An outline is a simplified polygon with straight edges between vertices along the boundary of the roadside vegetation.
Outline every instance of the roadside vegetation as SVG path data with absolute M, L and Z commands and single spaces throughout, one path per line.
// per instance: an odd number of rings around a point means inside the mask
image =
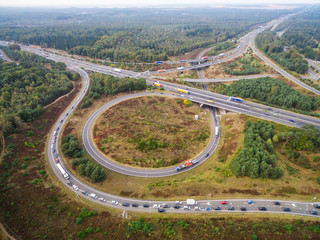
M 249 119 L 246 123 L 245 132 L 244 148 L 242 149 L 232 161 L 230 165 L 233 172 L 238 176 L 247 176 L 251 178 L 268 178 L 279 179 L 283 174 L 282 168 L 276 167 L 276 161 L 277 157 L 274 153 L 274 147 L 272 141 L 274 134 L 274 126 L 267 122 L 260 122 L 252 123 Z
M 184 101 L 180 99 L 163 97 L 149 96 L 132 99 L 122 102 L 112 107 L 102 114 L 97 120 L 94 127 L 93 135 L 95 143 L 100 150 L 111 158 L 119 162 L 136 166 L 156 168 L 170 166 L 194 157 L 199 153 L 204 150 L 211 136 L 210 117 L 207 111 L 200 109 L 198 105 L 193 105 L 190 100 Z M 199 120 L 195 120 L 195 115 L 199 116 Z
M 320 158 L 318 154 L 320 153 L 320 131 L 316 128 L 312 126 L 308 126 L 301 128 L 294 128 L 284 132 L 274 135 L 273 142 L 278 142 L 284 145 L 281 148 L 286 149 L 280 153 L 287 156 L 288 160 L 297 165 L 302 167 L 306 169 L 313 169 L 319 172 L 320 168 Z M 307 157 L 306 158 L 306 154 L 314 153 L 314 157 L 311 159 Z M 320 173 L 319 176 L 320 179 Z
M 64 71 L 65 67 L 64 63 L 54 63 L 54 62 L 27 52 L 19 51 L 14 44 L 11 48 L 1 47 L 8 55 L 19 62 L 19 65 L 14 62 L 10 63 L 0 63 L 0 128 L 4 135 L 7 136 L 13 133 L 17 127 L 23 123 L 30 122 L 41 115 L 43 111 L 43 107 L 51 103 L 61 96 L 69 92 L 73 87 L 71 80 L 74 81 L 78 79 L 80 75 Z
M 262 64 L 258 61 L 257 61 L 253 55 L 252 50 L 250 47 L 249 49 L 243 57 L 229 64 L 228 63 L 222 64 L 225 66 L 224 70 L 227 74 L 232 75 L 239 76 L 243 75 L 260 74 L 262 69 L 265 70 L 266 66 L 267 65 Z
M 283 39 L 276 37 L 276 33 L 268 31 L 264 31 L 264 32 L 258 35 L 255 39 L 256 44 L 259 49 L 263 51 L 266 55 L 270 57 L 275 61 L 283 68 L 287 70 L 293 71 L 299 74 L 303 74 L 307 73 L 308 69 L 308 61 L 304 60 L 297 50 L 293 48 L 288 48 L 287 43 Z M 287 49 L 284 48 L 287 47 Z
M 90 178 L 92 182 L 100 182 L 106 179 L 106 174 L 104 169 L 101 165 L 94 163 L 92 163 L 89 159 L 85 157 L 85 150 L 79 145 L 78 141 L 74 135 L 70 134 L 63 138 L 62 145 L 62 151 L 64 155 L 70 158 L 72 158 L 72 165 L 81 175 L 86 176 Z
M 147 88 L 146 81 L 145 79 L 141 78 L 138 79 L 126 77 L 127 78 L 121 78 L 99 73 L 97 73 L 92 76 L 92 81 L 89 88 L 89 92 L 88 97 L 92 98 L 93 99 L 97 99 L 101 98 L 101 95 L 107 96 L 111 95 L 115 95 L 122 92 L 129 92 L 138 90 L 144 90 Z M 84 100 L 85 104 L 86 100 Z
M 319 27 L 320 23 L 320 19 L 319 15 L 320 7 L 315 5 L 313 8 L 306 12 L 290 18 L 279 27 L 282 29 L 287 29 L 282 37 L 287 43 L 288 41 L 288 46 L 295 46 L 299 51 L 301 53 L 307 58 L 313 59 L 319 61 L 320 61 L 320 31 Z
M 211 56 L 215 56 L 221 53 L 223 53 L 232 49 L 236 47 L 235 43 L 237 43 L 234 41 L 224 41 L 224 42 L 216 44 L 206 55 Z

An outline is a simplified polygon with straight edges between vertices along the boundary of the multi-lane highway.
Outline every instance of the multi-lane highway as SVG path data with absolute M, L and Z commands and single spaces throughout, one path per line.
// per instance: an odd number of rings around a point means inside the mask
M 191 79 L 187 78 L 183 79 L 183 81 L 188 82 L 207 82 L 205 83 L 212 82 L 223 82 L 238 81 L 244 79 L 253 79 L 267 77 L 277 77 L 282 75 L 276 74 L 264 74 L 262 75 L 252 75 L 236 77 L 229 78 L 225 78 L 207 79 L 203 78 L 197 79 Z
M 255 43 L 253 38 L 251 41 L 251 45 L 254 53 L 266 63 L 279 73 L 297 84 L 310 91 L 318 95 L 320 95 L 320 91 L 318 90 L 317 90 L 294 77 L 290 74 L 281 68 L 277 65 L 262 54 L 255 46 Z

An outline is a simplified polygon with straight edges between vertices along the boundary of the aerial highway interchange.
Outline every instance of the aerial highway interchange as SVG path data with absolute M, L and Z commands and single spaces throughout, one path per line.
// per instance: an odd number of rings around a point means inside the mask
M 60 163 L 68 173 L 68 182 L 61 174 L 56 165 L 56 157 L 61 157 L 58 145 L 53 143 L 53 136 L 56 135 L 58 143 L 61 131 L 69 116 L 79 104 L 88 91 L 90 83 L 90 78 L 85 70 L 123 77 L 145 78 L 148 84 L 153 84 L 156 80 L 149 78 L 151 73 L 140 73 L 124 70 L 116 71 L 112 68 L 82 61 L 54 54 L 46 53 L 46 57 L 55 61 L 63 62 L 71 69 L 80 73 L 83 83 L 82 89 L 72 103 L 67 107 L 54 126 L 47 145 L 48 156 L 50 165 L 58 179 L 76 193 L 82 192 L 82 196 L 92 201 L 124 210 L 129 206 L 132 211 L 155 212 L 164 207 L 167 212 L 187 213 L 192 212 L 258 212 L 266 210 L 270 213 L 281 213 L 320 217 L 314 211 L 319 203 L 287 201 L 274 202 L 277 200 L 257 199 L 232 199 L 210 200 L 201 200 L 191 206 L 187 206 L 187 202 L 179 200 L 175 201 L 152 201 L 126 198 L 109 194 L 98 190 L 81 181 L 66 168 L 62 160 Z M 112 170 L 123 174 L 140 177 L 162 177 L 179 174 L 173 167 L 161 169 L 135 169 L 118 164 L 106 158 L 96 151 L 91 138 L 91 130 L 95 118 L 109 107 L 130 98 L 149 95 L 155 95 L 189 99 L 194 102 L 216 108 L 220 108 L 239 113 L 245 114 L 291 126 L 298 127 L 310 124 L 320 129 L 320 119 L 246 101 L 239 103 L 230 101 L 230 97 L 173 83 L 157 81 L 162 84 L 166 92 L 161 93 L 155 92 L 136 93 L 119 98 L 107 103 L 93 114 L 86 123 L 83 132 L 83 143 L 88 153 L 100 164 Z M 240 43 L 237 48 L 219 57 L 213 57 L 211 61 L 202 63 L 198 60 L 208 51 L 204 50 L 200 55 L 198 59 L 185 61 L 191 63 L 201 63 L 192 66 L 186 67 L 182 70 L 193 69 L 198 69 L 232 59 L 243 54 L 250 45 L 259 57 L 282 75 L 311 91 L 319 95 L 319 91 L 303 83 L 270 61 L 257 50 L 254 45 L 254 39 L 257 34 L 293 16 L 292 14 L 271 21 L 257 28 L 239 39 Z M 205 151 L 196 158 L 200 161 L 195 167 L 205 161 L 208 157 L 207 153 L 212 154 L 219 144 L 219 136 L 213 136 Z M 29 51 L 43 56 L 43 51 L 27 46 L 21 46 L 22 50 Z M 219 126 L 216 115 L 212 115 L 213 126 Z M 185 89 L 190 94 L 182 94 L 176 89 Z M 181 71 L 177 69 L 171 69 L 166 72 Z M 203 74 L 200 69 L 200 77 L 203 78 Z M 7 45 L 2 40 L 0 44 Z

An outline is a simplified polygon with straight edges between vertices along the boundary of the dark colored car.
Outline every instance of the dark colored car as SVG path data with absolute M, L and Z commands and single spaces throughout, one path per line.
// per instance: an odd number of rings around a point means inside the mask
M 318 215 L 318 212 L 316 211 L 311 211 L 309 212 L 313 215 Z
M 67 184 L 71 186 L 73 185 L 71 181 L 67 181 Z
M 166 204 L 162 207 L 165 208 L 170 208 L 171 206 L 167 204 Z
M 83 194 L 87 196 L 88 196 L 88 192 L 86 191 L 82 191 Z
M 284 206 L 283 211 L 291 211 L 291 209 L 287 207 L 285 207 Z
M 217 206 L 218 207 L 214 207 L 214 210 L 221 210 L 221 207 Z
M 57 157 L 60 155 L 57 153 L 54 155 Z
M 267 208 L 265 207 L 259 207 L 258 209 L 261 211 L 267 211 Z
M 208 153 L 204 156 L 207 157 L 209 156 L 209 153 Z
M 145 208 L 149 208 L 149 204 L 144 204 L 143 207 Z
M 248 210 L 244 207 L 241 207 L 240 209 L 241 211 L 245 211 Z
M 320 208 L 320 205 L 316 204 L 313 206 L 316 208 Z
M 226 209 L 230 210 L 234 210 L 235 208 L 231 206 L 230 206 Z
M 212 208 L 208 206 L 208 208 L 207 206 L 205 210 L 207 211 L 211 211 L 212 209 Z
M 166 209 L 159 208 L 158 207 L 158 212 L 163 213 L 167 212 L 164 210 Z
M 273 201 L 274 205 L 281 205 L 279 201 L 274 201 L 274 203 Z
M 133 206 L 131 207 L 138 207 L 139 205 L 135 203 L 131 205 Z
M 176 209 L 180 209 L 180 206 L 179 205 L 175 205 L 174 208 Z
M 129 207 L 131 205 L 128 203 L 122 203 L 122 206 Z

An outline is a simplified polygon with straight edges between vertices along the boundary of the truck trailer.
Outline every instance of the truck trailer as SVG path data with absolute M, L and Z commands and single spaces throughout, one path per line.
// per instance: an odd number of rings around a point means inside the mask
M 194 199 L 187 199 L 186 201 L 187 205 L 197 205 L 198 204 L 196 200 Z
M 61 165 L 62 164 L 58 163 L 56 164 L 60 172 L 64 178 L 68 180 L 69 178 L 69 176 Z

